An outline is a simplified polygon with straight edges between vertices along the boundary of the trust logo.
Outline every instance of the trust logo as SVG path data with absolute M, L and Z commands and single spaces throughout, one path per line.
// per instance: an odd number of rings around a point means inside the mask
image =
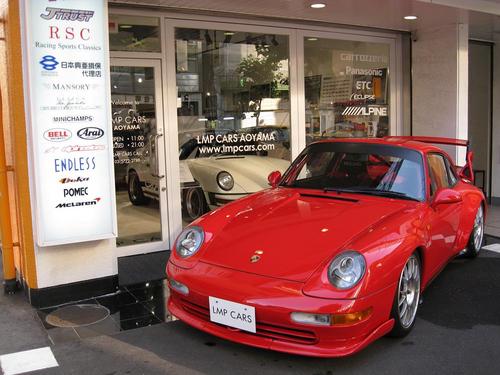
M 44 70 L 51 71 L 55 70 L 57 66 L 59 63 L 54 56 L 50 55 L 46 55 L 42 57 L 42 58 L 39 62 L 42 66 Z

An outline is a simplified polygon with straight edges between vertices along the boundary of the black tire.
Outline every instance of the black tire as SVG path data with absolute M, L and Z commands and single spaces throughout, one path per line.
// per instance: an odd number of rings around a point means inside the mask
M 209 211 L 208 207 L 203 190 L 199 187 L 194 187 L 185 189 L 183 197 L 182 207 L 184 216 L 187 221 L 193 221 L 204 214 Z
M 421 265 L 420 258 L 417 252 L 414 252 L 408 259 L 403 268 L 398 282 L 391 312 L 391 316 L 394 320 L 394 326 L 388 336 L 395 337 L 404 337 L 412 330 L 415 324 L 420 299 L 421 281 Z M 406 310 L 403 308 L 406 303 Z
M 142 189 L 142 185 L 138 175 L 135 171 L 130 171 L 128 177 L 128 194 L 130 202 L 134 205 L 138 206 L 148 204 L 149 200 L 144 194 Z
M 481 204 L 476 212 L 475 218 L 467 246 L 463 255 L 464 257 L 469 258 L 475 258 L 479 253 L 482 247 L 484 240 L 484 210 L 482 204 Z

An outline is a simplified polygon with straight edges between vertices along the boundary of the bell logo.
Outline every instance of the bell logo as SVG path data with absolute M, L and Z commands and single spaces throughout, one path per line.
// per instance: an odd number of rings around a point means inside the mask
M 62 128 L 52 128 L 54 129 L 49 129 L 44 132 L 43 136 L 47 141 L 54 142 L 59 142 L 67 140 L 71 138 L 72 134 L 70 130 Z

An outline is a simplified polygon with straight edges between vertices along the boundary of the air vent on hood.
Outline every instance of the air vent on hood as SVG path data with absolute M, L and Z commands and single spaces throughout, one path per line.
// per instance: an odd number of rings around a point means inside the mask
M 336 200 L 345 201 L 350 202 L 357 203 L 359 200 L 352 198 L 350 198 L 338 196 L 325 195 L 313 194 L 300 193 L 301 196 L 307 197 L 318 198 L 322 198 Z
M 225 156 L 223 157 L 218 157 L 214 158 L 217 160 L 232 159 L 244 159 L 244 156 Z

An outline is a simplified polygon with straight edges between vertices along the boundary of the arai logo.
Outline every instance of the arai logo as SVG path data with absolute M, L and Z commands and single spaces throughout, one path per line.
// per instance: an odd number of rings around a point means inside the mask
M 78 137 L 85 140 L 94 140 L 100 138 L 104 135 L 104 131 L 102 129 L 95 127 L 88 127 L 80 129 L 77 133 Z
M 70 139 L 72 135 L 71 131 L 68 130 L 63 128 L 54 128 L 52 129 L 46 130 L 43 135 L 44 138 L 49 141 L 54 142 L 59 142 L 64 141 Z

